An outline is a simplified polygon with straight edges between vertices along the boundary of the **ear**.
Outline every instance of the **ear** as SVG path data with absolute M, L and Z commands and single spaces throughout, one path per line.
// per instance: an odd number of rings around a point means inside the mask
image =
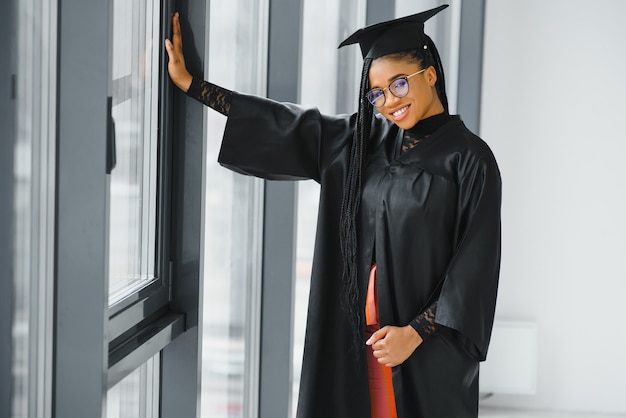
M 435 69 L 434 66 L 431 66 L 426 69 L 424 76 L 429 86 L 433 87 L 435 84 L 437 80 L 437 74 Z

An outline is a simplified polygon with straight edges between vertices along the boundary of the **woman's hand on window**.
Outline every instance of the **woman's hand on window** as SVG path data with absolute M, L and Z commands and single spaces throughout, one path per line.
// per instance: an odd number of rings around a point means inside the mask
M 170 77 L 176 86 L 185 92 L 187 92 L 192 82 L 192 77 L 186 68 L 183 54 L 182 41 L 180 26 L 179 13 L 177 12 L 172 15 L 172 39 L 165 39 L 165 45 L 168 56 L 168 72 Z

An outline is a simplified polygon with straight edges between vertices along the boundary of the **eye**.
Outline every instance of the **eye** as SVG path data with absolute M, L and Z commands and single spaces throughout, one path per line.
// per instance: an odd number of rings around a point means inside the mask
M 382 90 L 380 89 L 376 89 L 372 91 L 372 96 L 375 98 L 379 98 L 384 94 Z
M 368 99 L 372 102 L 372 103 L 380 98 L 380 97 L 384 95 L 384 94 L 383 90 L 379 89 L 371 89 L 367 94 Z
M 391 85 L 391 89 L 392 88 L 397 91 L 398 90 L 400 90 L 406 87 L 408 83 L 406 79 L 404 78 L 401 78 L 394 80 Z

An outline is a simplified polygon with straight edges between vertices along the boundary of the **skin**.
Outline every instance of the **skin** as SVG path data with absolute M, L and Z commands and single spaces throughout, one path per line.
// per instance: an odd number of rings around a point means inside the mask
M 388 325 L 378 330 L 366 341 L 366 345 L 372 346 L 373 355 L 380 364 L 389 367 L 394 367 L 403 363 L 417 348 L 423 341 L 419 334 L 409 325 L 403 327 L 391 326 Z
M 183 54 L 179 15 L 177 11 L 172 17 L 172 39 L 165 39 L 165 45 L 168 56 L 168 72 L 174 84 L 179 88 L 185 92 L 187 92 L 192 82 L 192 75 L 187 71 Z
M 436 80 L 436 73 L 433 67 L 429 67 L 425 72 L 409 79 L 409 93 L 404 98 L 397 98 L 386 90 L 386 104 L 378 109 L 386 118 L 395 123 L 402 129 L 408 129 L 412 127 L 420 120 L 439 113 L 443 112 L 444 108 L 439 100 L 434 87 Z M 419 334 L 409 325 L 403 327 L 385 326 L 373 334 L 366 344 L 372 347 L 374 356 L 379 363 L 389 367 L 393 367 L 403 363 L 423 341 Z M 175 13 L 172 17 L 172 39 L 165 39 L 165 45 L 168 56 L 168 73 L 174 84 L 186 93 L 192 82 L 192 75 L 187 71 L 183 54 L 179 15 Z M 414 60 L 400 60 L 381 57 L 373 62 L 369 74 L 370 86 L 384 88 L 395 78 L 411 74 L 419 70 L 421 66 Z M 394 116 L 393 112 L 408 106 L 407 112 L 400 116 Z
M 405 130 L 412 128 L 419 121 L 443 112 L 444 108 L 438 97 L 435 87 L 437 76 L 434 67 L 430 66 L 422 73 L 409 78 L 409 93 L 404 97 L 398 98 L 385 89 L 386 99 L 385 104 L 377 109 L 383 116 Z M 412 74 L 421 69 L 417 60 L 409 59 L 392 59 L 384 56 L 373 60 L 369 73 L 370 88 L 386 88 L 394 79 Z M 393 115 L 398 111 L 406 108 L 407 111 L 400 115 Z

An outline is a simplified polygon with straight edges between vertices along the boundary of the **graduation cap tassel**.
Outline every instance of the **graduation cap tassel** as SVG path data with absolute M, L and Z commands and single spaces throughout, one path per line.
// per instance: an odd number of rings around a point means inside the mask
M 369 137 L 373 111 L 372 107 L 365 97 L 365 93 L 368 89 L 369 82 L 368 77 L 369 70 L 372 60 L 368 58 L 364 62 L 360 85 L 359 108 L 357 116 L 357 124 L 351 148 L 350 161 L 346 177 L 345 186 L 342 199 L 339 231 L 344 270 L 343 275 L 343 296 L 344 306 L 350 317 L 350 325 L 353 330 L 353 349 L 357 355 L 361 352 L 363 347 L 362 334 L 364 327 L 363 315 L 360 311 L 360 303 L 357 275 L 357 242 L 356 219 L 358 213 L 361 196 L 361 182 L 362 170 L 367 150 L 367 141 Z

